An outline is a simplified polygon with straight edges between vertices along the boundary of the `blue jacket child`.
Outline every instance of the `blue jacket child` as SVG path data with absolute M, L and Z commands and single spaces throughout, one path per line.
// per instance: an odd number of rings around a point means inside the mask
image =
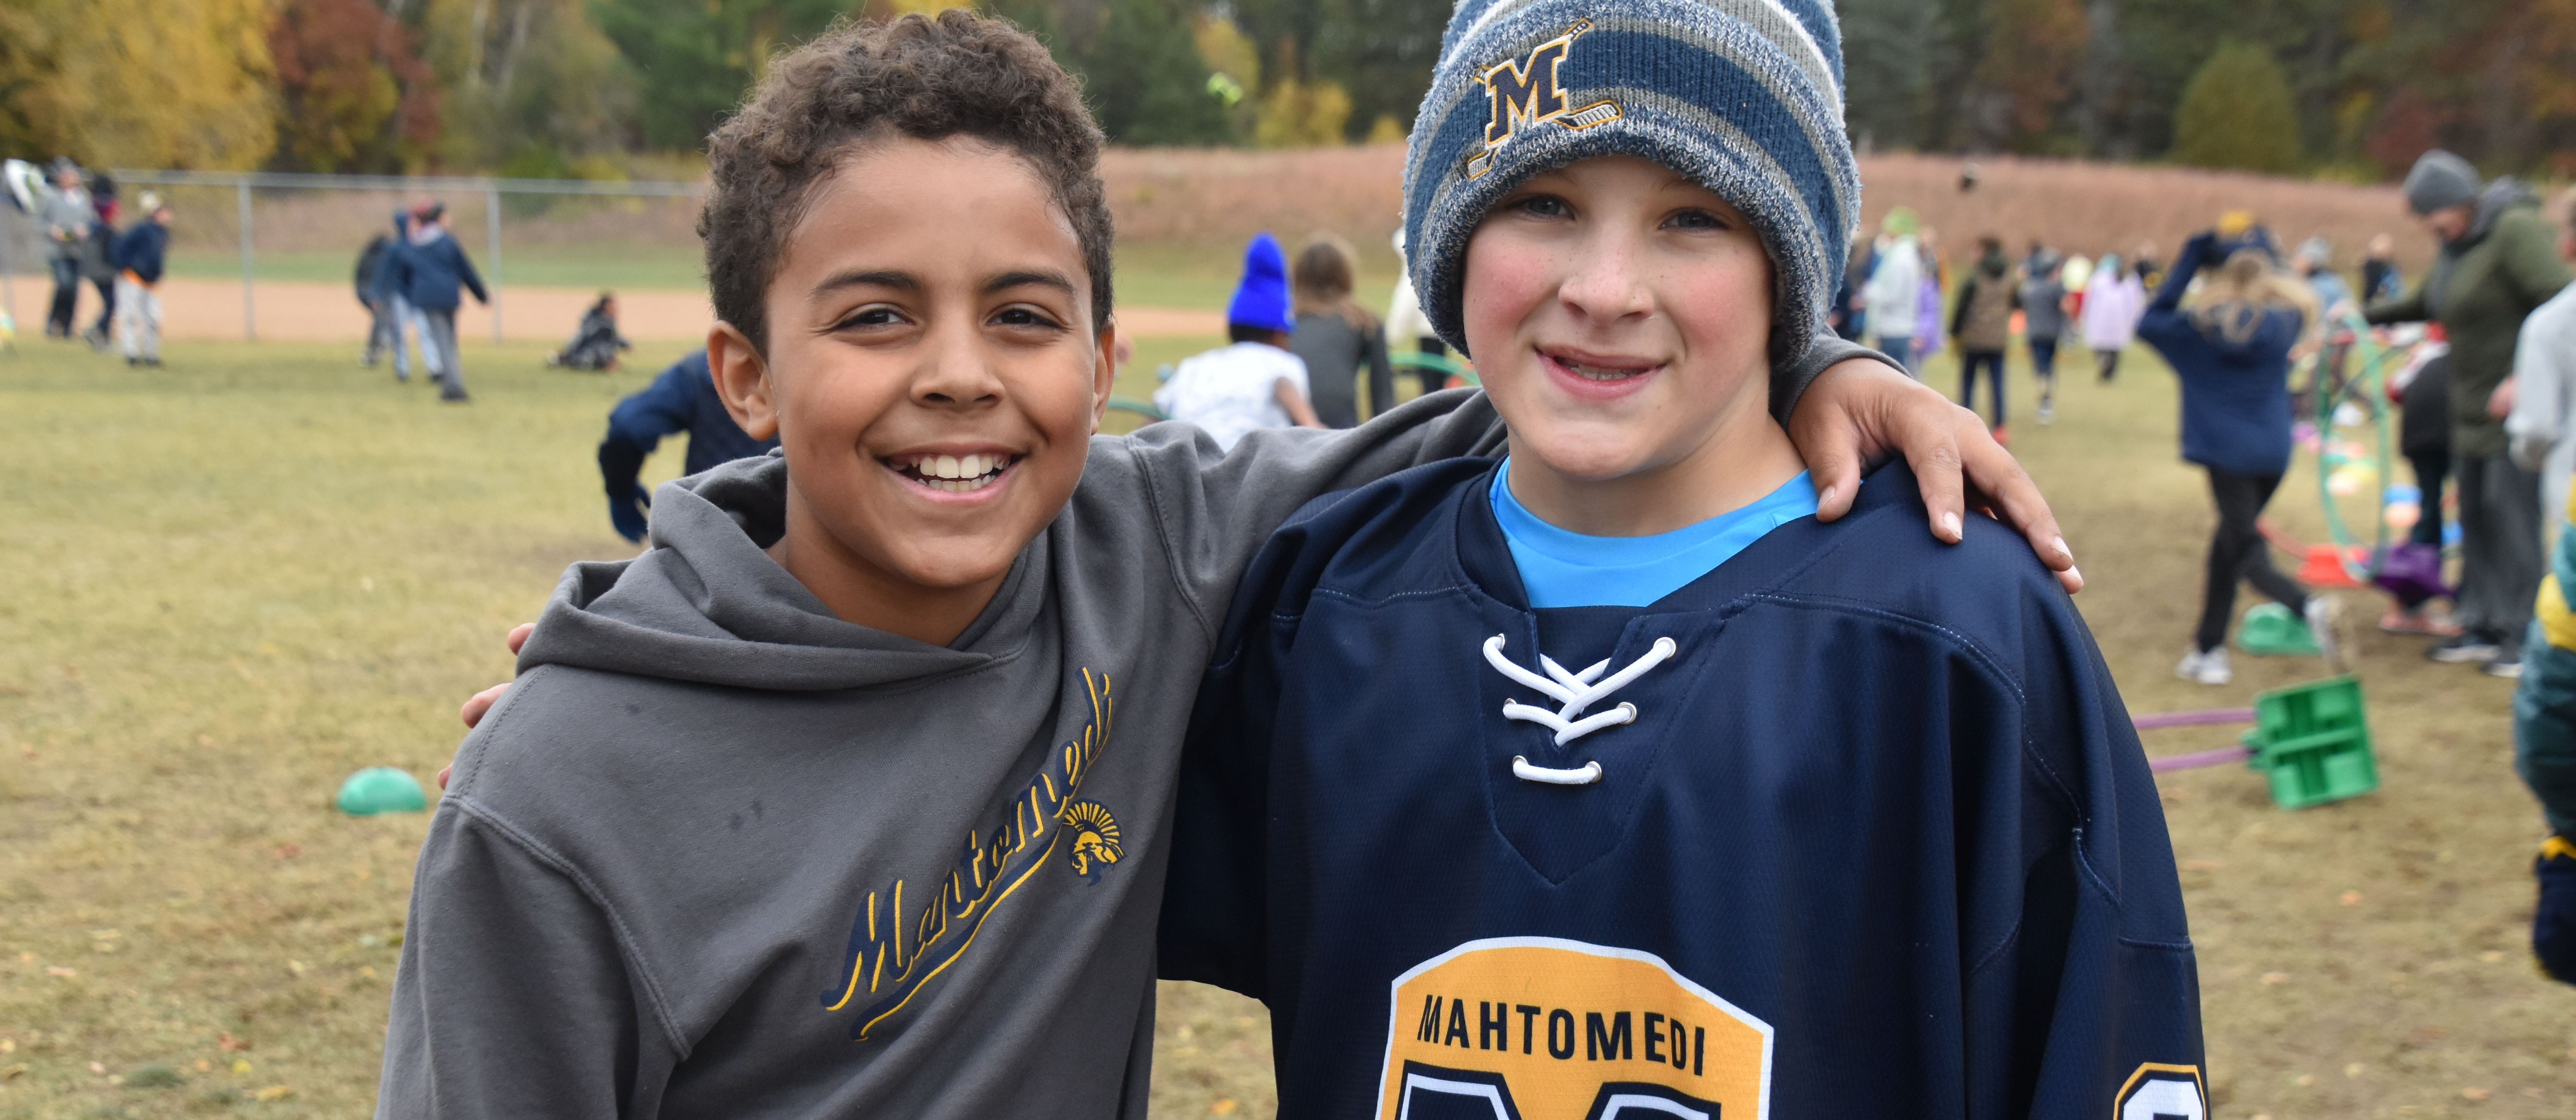
M 706 352 L 702 349 L 687 355 L 661 373 L 648 387 L 622 400 L 610 413 L 607 433 L 597 452 L 613 525 L 627 540 L 641 543 L 646 533 L 649 495 L 638 483 L 642 463 L 666 436 L 686 432 L 689 436 L 683 472 L 692 476 L 727 462 L 762 455 L 779 446 L 778 439 L 756 440 L 736 425 L 714 386 Z
M 391 260 L 393 290 L 416 308 L 431 311 L 454 311 L 460 304 L 459 285 L 471 291 L 479 304 L 490 302 L 480 275 L 453 238 L 442 231 L 428 241 L 408 239 Z
M 2184 460 L 2237 475 L 2278 477 L 2287 471 L 2292 449 L 2292 406 L 2287 380 L 2291 363 L 2289 354 L 2305 325 L 2297 310 L 2277 305 L 2258 316 L 2222 321 L 2179 307 L 2185 292 L 2200 269 L 2221 264 L 2237 246 L 2204 232 L 2187 243 L 2140 321 L 2137 334 L 2160 352 L 2182 380 L 2181 430 Z
M 164 272 L 169 235 L 168 227 L 148 218 L 138 223 L 116 240 L 111 256 L 111 266 L 123 271 L 131 271 L 144 285 L 157 284 Z

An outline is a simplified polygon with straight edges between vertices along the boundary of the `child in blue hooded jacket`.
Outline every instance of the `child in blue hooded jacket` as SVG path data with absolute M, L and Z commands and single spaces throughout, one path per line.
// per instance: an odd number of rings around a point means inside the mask
M 2224 685 L 2233 679 L 2225 639 L 2240 580 L 2248 583 L 2302 617 L 2332 660 L 2335 623 L 2332 600 L 2311 594 L 2273 565 L 2257 522 L 2289 465 L 2293 408 L 2287 382 L 2293 355 L 2314 319 L 2313 297 L 2306 286 L 2278 273 L 2264 244 L 2223 241 L 2216 232 L 2204 232 L 2189 240 L 2138 324 L 2138 336 L 2157 349 L 2182 380 L 2182 458 L 2205 468 L 2219 519 L 2208 554 L 2203 608 L 2188 653 L 2177 666 L 2177 676 L 2206 685 Z M 2217 265 L 2190 308 L 2183 307 L 2185 293 L 2196 276 Z

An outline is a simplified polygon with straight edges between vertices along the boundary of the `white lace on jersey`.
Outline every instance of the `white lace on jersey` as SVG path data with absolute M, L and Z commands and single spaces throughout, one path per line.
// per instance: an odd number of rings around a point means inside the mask
M 1536 723 L 1554 732 L 1554 743 L 1560 747 L 1601 729 L 1634 722 L 1638 711 L 1632 703 L 1622 702 L 1614 709 L 1585 717 L 1583 711 L 1677 654 L 1677 643 L 1670 637 L 1658 638 L 1648 652 L 1614 674 L 1602 679 L 1610 664 L 1607 658 L 1578 672 L 1570 672 L 1542 653 L 1538 659 L 1546 677 L 1530 671 L 1504 657 L 1505 635 L 1497 634 L 1483 643 L 1483 656 L 1498 672 L 1557 701 L 1562 706 L 1554 712 L 1508 699 L 1501 710 L 1506 719 Z M 1599 780 L 1603 770 L 1596 759 L 1575 770 L 1534 766 L 1523 756 L 1515 756 L 1512 769 L 1516 777 L 1535 782 L 1570 785 L 1590 784 Z

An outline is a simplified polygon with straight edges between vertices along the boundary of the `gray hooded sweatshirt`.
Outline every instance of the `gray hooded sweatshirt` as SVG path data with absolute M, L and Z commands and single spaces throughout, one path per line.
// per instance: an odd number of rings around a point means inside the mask
M 1180 746 L 1201 675 L 1243 566 L 1275 527 L 1309 499 L 1440 458 L 1499 453 L 1504 432 L 1483 394 L 1454 390 L 1419 399 L 1350 432 L 1256 431 L 1226 455 L 1195 429 L 1175 424 L 1093 441 L 1073 498 L 1022 552 L 988 607 L 953 643 L 939 648 L 842 621 L 762 551 L 782 534 L 787 466 L 779 456 L 740 461 L 658 489 L 644 556 L 571 567 L 520 655 L 518 681 L 463 744 L 421 850 L 394 989 L 378 1117 L 881 1117 L 908 1120 L 1144 1117 L 1150 1073 L 1156 934 Z M 1809 348 L 1790 385 L 1863 350 L 1836 340 Z
M 1441 457 L 1497 451 L 1502 431 L 1483 395 L 1453 391 L 1351 433 L 1257 432 L 1228 456 L 1181 424 L 1095 441 L 1068 507 L 1022 552 L 983 615 L 944 649 L 842 621 L 761 550 L 783 532 L 786 461 L 752 458 L 658 489 L 648 553 L 569 569 L 521 654 L 518 682 L 465 741 L 421 854 L 395 987 L 379 1117 L 1143 1117 L 1151 1048 L 1155 931 L 1180 743 L 1197 684 L 1242 566 L 1271 530 L 1308 499 Z

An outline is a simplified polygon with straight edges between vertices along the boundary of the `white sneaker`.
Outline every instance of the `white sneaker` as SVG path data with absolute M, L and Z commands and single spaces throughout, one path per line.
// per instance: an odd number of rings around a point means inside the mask
M 2312 639 L 2327 664 L 2337 672 L 2345 671 L 2346 667 L 2341 652 L 2337 629 L 2341 619 L 2340 607 L 2336 600 L 2324 593 L 2311 593 L 2303 613 L 2304 619 Z
M 2223 645 L 2205 651 L 2197 651 L 2187 654 L 2176 666 L 2177 677 L 2201 684 L 2215 686 L 2226 685 L 2232 682 L 2232 669 L 2227 648 Z

